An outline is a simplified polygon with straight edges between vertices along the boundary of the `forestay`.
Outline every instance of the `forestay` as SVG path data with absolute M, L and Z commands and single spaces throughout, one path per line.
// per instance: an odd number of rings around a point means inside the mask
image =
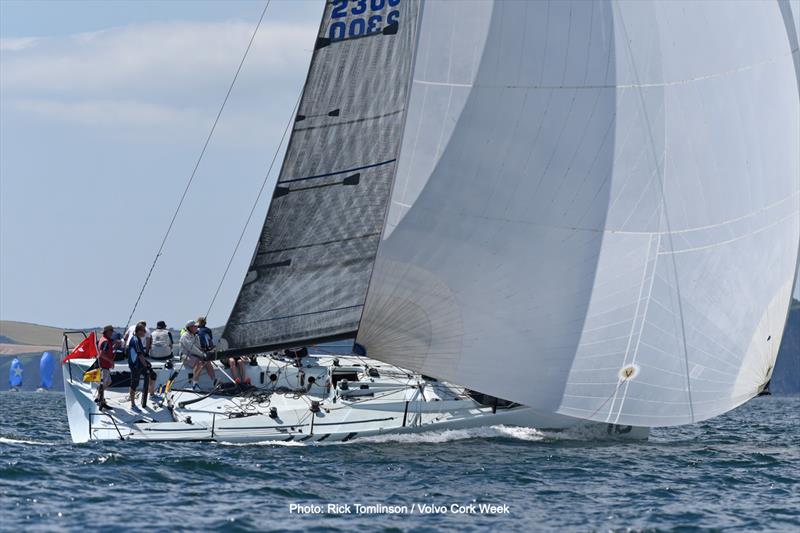
M 690 423 L 723 413 L 755 395 L 771 375 L 789 305 L 798 252 L 800 192 L 800 100 L 789 35 L 791 10 L 776 2 L 426 2 L 406 129 L 387 223 L 358 338 L 373 357 L 541 409 L 609 423 L 656 426 Z
M 419 3 L 396 0 L 370 0 L 355 3 L 338 0 L 326 4 L 312 59 L 291 138 L 260 238 L 241 290 L 223 334 L 228 349 L 234 352 L 250 352 L 281 346 L 310 343 L 327 339 L 354 336 L 359 324 L 386 211 L 402 134 L 413 54 L 416 43 Z

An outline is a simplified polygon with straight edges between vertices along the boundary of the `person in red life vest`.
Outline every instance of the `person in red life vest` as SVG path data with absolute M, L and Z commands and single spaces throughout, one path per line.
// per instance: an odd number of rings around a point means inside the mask
M 110 370 L 114 368 L 114 342 L 112 337 L 114 333 L 114 329 L 112 325 L 108 325 L 103 328 L 103 332 L 98 344 L 98 361 L 101 371 L 101 380 L 95 401 L 101 409 L 113 409 L 105 402 L 104 392 L 111 384 Z

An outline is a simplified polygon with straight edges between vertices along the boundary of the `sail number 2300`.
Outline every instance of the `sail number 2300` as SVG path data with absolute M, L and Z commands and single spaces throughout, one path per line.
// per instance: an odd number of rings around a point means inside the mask
M 384 19 L 383 15 L 374 13 L 383 10 L 386 6 L 394 7 L 399 4 L 401 0 L 332 0 L 332 6 L 331 19 L 334 19 L 330 26 L 328 36 L 332 41 L 374 33 L 381 31 L 386 25 L 390 25 L 398 21 L 400 14 L 399 10 L 391 10 Z M 349 15 L 355 16 L 348 22 L 334 20 L 344 18 Z

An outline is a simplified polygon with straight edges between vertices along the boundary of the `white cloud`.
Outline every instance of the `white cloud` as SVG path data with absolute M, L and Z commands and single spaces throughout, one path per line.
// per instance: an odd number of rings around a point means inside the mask
M 180 22 L 138 24 L 54 38 L 27 37 L 2 40 L 2 60 L 0 64 L 0 104 L 5 109 L 32 115 L 39 120 L 67 121 L 85 128 L 110 128 L 127 136 L 150 140 L 170 136 L 195 140 L 186 132 L 207 131 L 243 54 L 254 28 L 253 23 L 231 21 L 216 23 Z M 305 73 L 316 28 L 308 25 L 284 23 L 264 24 L 259 30 L 220 126 L 220 133 L 229 140 L 244 139 L 277 110 L 273 107 L 293 100 Z
M 7 51 L 19 51 L 33 46 L 41 39 L 34 37 L 25 37 L 23 38 L 4 38 L 0 39 L 0 52 Z
M 130 94 L 142 91 L 153 93 L 160 91 L 190 91 L 209 84 L 217 86 L 230 80 L 253 31 L 253 24 L 235 21 L 218 23 L 179 22 L 139 24 L 58 38 L 19 38 L 3 40 L 3 58 L 0 83 L 5 91 L 22 92 L 101 94 L 110 92 Z M 247 71 L 260 78 L 292 72 L 307 59 L 315 29 L 306 25 L 283 24 L 264 24 L 259 31 L 246 64 Z

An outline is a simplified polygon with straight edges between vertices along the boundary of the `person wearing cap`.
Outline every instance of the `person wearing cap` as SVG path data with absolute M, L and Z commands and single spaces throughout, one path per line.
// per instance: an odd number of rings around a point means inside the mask
M 123 336 L 123 342 L 126 347 L 129 345 L 131 338 L 135 336 L 135 331 L 139 326 L 143 326 L 146 333 L 144 343 L 144 347 L 149 353 L 152 343 L 151 331 L 147 326 L 146 321 L 142 320 L 131 326 L 127 328 Z
M 152 345 L 150 351 L 150 355 L 153 360 L 158 360 L 163 361 L 172 359 L 173 351 L 173 338 L 164 321 L 158 321 L 156 329 L 151 332 Z
M 184 359 L 184 366 L 191 369 L 192 373 L 189 378 L 191 387 L 196 390 L 199 389 L 199 381 L 201 372 L 204 366 L 216 388 L 217 382 L 213 366 L 210 360 L 206 360 L 206 354 L 202 349 L 198 335 L 197 336 L 198 327 L 195 321 L 188 321 L 185 326 L 185 330 L 180 339 L 180 347 L 181 355 Z
M 112 325 L 108 325 L 103 328 L 102 335 L 98 343 L 98 363 L 101 370 L 101 380 L 95 401 L 101 410 L 106 409 L 112 409 L 105 401 L 104 392 L 112 383 L 110 372 L 114 367 L 114 341 L 113 339 L 114 329 Z
M 215 347 L 213 340 L 213 334 L 211 329 L 207 327 L 206 317 L 200 315 L 195 322 L 198 328 L 197 335 L 200 341 L 201 349 L 205 352 L 213 351 Z

